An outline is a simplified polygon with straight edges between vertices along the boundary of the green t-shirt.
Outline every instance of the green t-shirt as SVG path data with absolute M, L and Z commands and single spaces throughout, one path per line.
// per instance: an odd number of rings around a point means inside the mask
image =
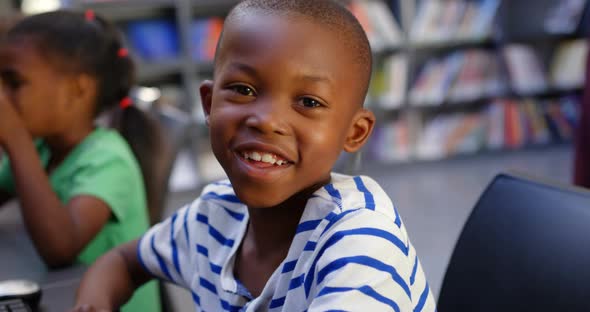
M 75 197 L 82 195 L 95 197 L 105 202 L 111 210 L 112 217 L 98 234 L 81 252 L 78 256 L 78 261 L 85 264 L 91 264 L 101 255 L 118 245 L 137 238 L 148 229 L 148 223 L 146 195 L 140 168 L 127 143 L 117 131 L 97 128 L 78 145 L 70 153 L 52 172 L 49 177 L 51 185 L 61 202 L 66 204 Z M 142 288 L 126 306 L 122 311 L 158 311 L 159 301 L 156 283 L 150 283 Z M 15 188 L 8 157 L 4 157 L 0 165 L 0 189 L 6 192 L 14 194 Z M 46 167 L 50 156 L 50 151 L 47 145 L 42 141 L 38 139 L 36 146 L 44 167 Z

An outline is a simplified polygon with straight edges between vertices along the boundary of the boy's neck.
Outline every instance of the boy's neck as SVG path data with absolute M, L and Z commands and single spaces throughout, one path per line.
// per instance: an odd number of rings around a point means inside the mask
M 249 208 L 249 223 L 247 232 L 244 241 L 244 245 L 250 252 L 254 252 L 257 257 L 264 258 L 271 254 L 288 250 L 305 207 L 307 199 L 300 198 L 298 201 L 290 201 L 289 205 L 282 204 L 278 206 L 270 208 Z
M 329 180 L 312 186 L 294 195 L 284 202 L 277 206 L 266 208 L 248 208 L 249 214 L 249 224 L 243 247 L 252 252 L 258 257 L 263 258 L 268 256 L 269 254 L 284 253 L 283 258 L 285 257 L 288 250 L 295 235 L 297 227 L 307 204 L 308 200 L 315 191 L 329 182 Z

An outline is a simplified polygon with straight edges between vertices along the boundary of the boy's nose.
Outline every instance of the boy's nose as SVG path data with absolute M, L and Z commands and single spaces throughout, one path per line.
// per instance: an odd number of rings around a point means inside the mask
M 281 105 L 275 101 L 268 99 L 259 99 L 255 105 L 252 105 L 251 109 L 245 123 L 247 127 L 264 134 L 269 134 L 273 133 L 281 135 L 287 135 L 289 132 L 284 112 L 281 112 Z

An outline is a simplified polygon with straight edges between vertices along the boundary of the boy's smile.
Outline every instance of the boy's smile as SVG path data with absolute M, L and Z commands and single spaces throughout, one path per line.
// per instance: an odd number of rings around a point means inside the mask
M 215 81 L 203 83 L 201 90 L 205 110 L 208 116 L 213 151 L 226 172 L 240 200 L 252 208 L 270 207 L 275 206 L 302 192 L 311 192 L 329 182 L 331 169 L 343 149 L 352 151 L 356 148 L 347 147 L 351 137 L 369 133 L 372 127 L 371 115 L 362 109 L 363 91 L 357 80 L 353 56 L 346 48 L 337 34 L 326 26 L 295 15 L 275 15 L 260 17 L 263 12 L 254 13 L 236 17 L 226 25 L 216 62 Z M 363 124 L 371 124 L 363 129 L 359 130 L 358 120 Z

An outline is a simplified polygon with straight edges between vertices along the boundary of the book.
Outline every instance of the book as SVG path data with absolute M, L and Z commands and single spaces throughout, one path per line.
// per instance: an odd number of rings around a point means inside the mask
M 486 148 L 491 150 L 495 150 L 499 149 L 503 147 L 505 143 L 505 123 L 504 104 L 501 100 L 496 100 L 489 105 L 484 111 L 485 117 L 485 121 L 487 129 L 486 144 Z
M 452 155 L 473 153 L 480 149 L 483 144 L 481 137 L 482 129 L 483 129 L 482 116 L 478 113 L 471 113 L 460 116 L 460 118 L 454 121 L 455 123 L 448 133 L 444 144 L 445 154 L 448 156 Z
M 456 38 L 457 30 L 459 26 L 464 15 L 466 6 L 466 2 L 462 0 L 448 0 L 443 4 L 443 9 L 440 13 L 440 17 L 438 19 L 439 22 L 437 28 L 438 32 L 436 38 L 433 38 L 437 41 L 450 41 Z
M 351 12 L 356 17 L 366 33 L 373 51 L 376 52 L 386 49 L 398 46 L 402 43 L 403 39 L 402 31 L 390 9 L 382 0 L 355 0 L 348 3 L 348 8 Z
M 588 42 L 584 39 L 580 39 L 576 40 L 572 40 L 561 43 L 557 48 L 550 66 L 550 79 L 552 87 L 559 89 L 568 89 L 579 88 L 583 86 L 585 79 L 586 63 L 588 55 Z
M 439 13 L 444 10 L 444 5 L 442 1 L 438 0 L 431 0 L 429 1 L 422 1 L 419 7 L 415 18 L 410 29 L 409 36 L 412 42 L 416 43 L 436 41 L 438 37 L 438 26 L 440 17 Z
M 178 59 L 180 54 L 180 38 L 174 20 L 161 18 L 132 21 L 126 25 L 125 33 L 131 47 L 135 55 L 139 57 L 141 61 L 148 62 L 160 62 Z
M 191 55 L 194 60 L 203 61 L 212 61 L 214 58 L 218 40 L 221 34 L 224 22 L 222 18 L 216 17 L 211 18 L 194 20 L 191 27 Z
M 546 32 L 552 34 L 568 34 L 575 31 L 580 23 L 587 0 L 561 0 L 559 1 L 554 1 L 554 6 L 548 11 L 549 13 L 545 19 L 543 24 Z
M 547 90 L 547 83 L 544 70 L 532 47 L 522 44 L 511 44 L 503 47 L 502 52 L 506 61 L 511 83 L 512 89 L 517 93 L 526 95 Z
M 411 146 L 409 136 L 408 124 L 406 118 L 400 118 L 395 120 L 382 124 L 375 128 L 372 140 L 370 142 L 370 147 L 373 157 L 387 163 L 400 162 L 409 160 L 411 156 Z
M 395 19 L 390 9 L 383 1 L 377 0 L 363 2 L 367 8 L 369 14 L 370 20 L 373 24 L 373 26 L 376 30 L 382 42 L 380 47 L 376 47 L 386 49 L 384 48 L 394 47 L 401 44 L 403 37 L 401 29 Z
M 495 95 L 505 92 L 506 85 L 500 71 L 500 66 L 499 61 L 494 53 L 483 50 L 475 49 L 466 51 L 463 62 L 451 89 L 449 93 L 449 99 L 451 102 L 468 101 L 475 100 L 483 97 Z
M 385 90 L 379 96 L 379 102 L 381 107 L 385 109 L 395 109 L 401 107 L 405 100 L 405 95 L 407 86 L 408 68 L 408 59 L 406 54 L 395 54 L 386 58 L 383 65 L 383 83 Z
M 550 142 L 550 138 L 547 126 L 546 121 L 543 117 L 538 107 L 538 103 L 535 103 L 532 99 L 528 99 L 524 101 L 523 106 L 524 111 L 528 120 L 528 126 L 530 130 L 530 133 L 528 142 L 535 144 L 546 144 Z
M 472 20 L 470 29 L 469 36 L 474 39 L 482 39 L 490 36 L 492 32 L 494 19 L 497 14 L 498 9 L 500 4 L 500 0 L 479 0 L 481 1 L 476 1 L 477 5 L 476 16 Z
M 410 90 L 409 95 L 410 104 L 417 106 L 433 106 L 442 104 L 447 99 L 447 95 L 456 78 L 464 59 L 464 53 L 460 52 L 455 52 L 439 59 L 430 59 L 420 72 L 416 81 Z

